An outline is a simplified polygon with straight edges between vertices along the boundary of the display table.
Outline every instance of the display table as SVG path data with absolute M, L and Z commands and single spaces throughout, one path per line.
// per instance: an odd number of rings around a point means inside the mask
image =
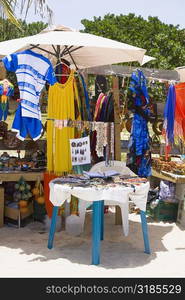
M 27 181 L 36 181 L 38 179 L 43 180 L 43 172 L 34 172 L 24 171 L 26 172 L 20 171 L 2 171 L 4 172 L 0 172 L 0 183 L 2 182 L 6 182 L 17 181 L 21 178 L 19 177 L 25 177 L 23 178 Z
M 123 214 L 125 228 L 125 232 L 128 232 L 128 218 L 129 208 L 128 210 L 129 197 L 141 211 L 143 213 L 141 217 L 145 218 L 146 205 L 149 188 L 149 182 L 143 183 L 139 185 L 130 186 L 126 186 L 118 184 L 113 183 L 113 184 L 90 186 L 74 186 L 74 184 L 60 184 L 60 177 L 51 181 L 49 185 L 50 187 L 50 202 L 54 205 L 51 224 L 50 233 L 48 243 L 48 247 L 50 250 L 53 246 L 53 241 L 55 229 L 55 225 L 56 217 L 58 212 L 58 208 L 66 201 L 70 201 L 72 195 L 80 199 L 80 201 L 86 201 L 93 202 L 93 211 L 92 240 L 93 238 L 92 247 L 92 264 L 99 264 L 100 256 L 100 242 L 102 234 L 103 220 L 102 220 L 104 213 L 103 204 L 104 206 L 104 200 L 111 201 L 111 205 L 116 205 L 120 204 L 123 205 L 124 211 L 124 216 Z M 144 241 L 145 243 L 145 252 L 150 253 L 147 230 L 146 218 L 142 220 Z
M 168 172 L 163 171 L 159 172 L 158 172 L 154 169 L 152 169 L 152 176 L 155 177 L 159 178 L 160 179 L 169 181 L 174 183 L 178 183 L 185 184 L 185 175 L 178 175 Z

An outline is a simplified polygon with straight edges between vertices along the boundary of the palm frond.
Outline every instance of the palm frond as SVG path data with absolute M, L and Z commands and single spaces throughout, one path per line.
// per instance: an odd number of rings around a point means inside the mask
M 25 8 L 25 19 L 31 6 L 34 5 L 35 10 L 35 14 L 41 14 L 39 15 L 43 18 L 46 14 L 49 18 L 49 22 L 52 18 L 53 13 L 47 2 L 47 0 L 30 0 L 24 1 L 26 0 L 21 0 L 21 11 L 22 13 Z
M 24 11 L 25 13 L 25 19 L 31 6 L 34 5 L 35 9 L 35 14 L 40 14 L 40 15 L 42 18 L 46 16 L 47 14 L 48 18 L 48 21 L 51 22 L 53 13 L 47 2 L 47 0 L 0 0 L 0 12 L 2 17 L 5 18 L 5 17 L 8 19 L 20 29 L 21 29 L 21 27 L 20 23 L 16 17 L 14 12 L 16 6 L 20 5 L 19 8 L 21 12 L 21 15 Z
M 0 0 L 0 11 L 3 18 L 5 16 L 7 18 L 15 25 L 20 29 L 21 29 L 21 27 L 20 23 L 16 17 L 13 10 L 15 8 L 17 0 Z

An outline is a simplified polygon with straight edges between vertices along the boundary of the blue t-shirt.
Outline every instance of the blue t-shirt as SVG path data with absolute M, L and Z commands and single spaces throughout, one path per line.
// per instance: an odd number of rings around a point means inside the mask
M 25 51 L 9 55 L 2 59 L 6 70 L 11 71 L 16 73 L 17 80 L 20 93 L 21 107 L 21 113 L 22 117 L 26 117 L 35 118 L 41 120 L 41 114 L 40 110 L 39 99 L 42 89 L 44 86 L 46 81 L 51 85 L 57 82 L 55 75 L 54 70 L 51 63 L 47 58 L 40 54 L 34 52 L 30 50 L 25 50 Z

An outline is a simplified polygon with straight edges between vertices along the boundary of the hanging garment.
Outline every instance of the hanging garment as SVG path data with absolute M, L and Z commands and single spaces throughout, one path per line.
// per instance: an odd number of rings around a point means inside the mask
M 170 85 L 169 88 L 166 102 L 164 112 L 163 137 L 164 135 L 165 141 L 165 154 L 167 160 L 171 147 L 174 142 L 176 143 L 180 141 L 179 140 L 183 143 L 185 143 L 185 83 L 181 83 L 174 85 Z
M 46 81 L 52 86 L 56 81 L 56 79 L 53 68 L 50 62 L 47 58 L 40 54 L 34 52 L 30 50 L 25 50 L 25 51 L 9 55 L 2 59 L 5 67 L 8 71 L 11 71 L 16 73 L 17 80 L 20 93 L 20 103 L 16 112 L 12 127 L 12 131 L 17 132 L 17 137 L 22 140 L 24 140 L 28 133 L 32 139 L 36 140 L 40 137 L 42 133 L 41 114 L 39 102 L 41 91 L 44 86 Z
M 85 102 L 87 115 L 87 119 L 90 121 L 92 120 L 90 112 L 90 104 L 89 97 L 86 84 L 84 79 L 82 75 L 83 74 L 79 74 L 79 76 L 81 80 L 83 88 L 83 90 L 85 98 Z
M 171 149 L 171 146 L 174 142 L 174 123 L 175 115 L 176 97 L 175 85 L 170 85 L 168 91 L 167 99 L 166 102 L 164 110 L 164 120 L 162 133 L 164 137 L 165 141 L 165 151 L 166 159 Z
M 61 59 L 61 61 L 58 61 L 55 67 L 55 71 L 56 77 L 58 82 L 64 84 L 66 82 L 71 71 L 70 67 L 70 63 L 65 60 L 65 63 L 63 63 L 64 59 Z
M 95 97 L 98 98 L 98 96 L 100 93 L 104 93 L 105 94 L 107 90 L 107 86 L 108 86 L 106 77 L 102 75 L 97 75 L 95 81 Z
M 174 132 L 175 138 L 180 138 L 183 143 L 185 143 L 185 82 L 174 85 L 176 86 L 175 87 L 175 117 L 174 128 Z
M 105 97 L 105 94 L 101 93 L 100 94 L 97 100 L 95 108 L 94 116 L 93 120 L 96 121 L 98 121 L 101 108 L 103 101 Z
M 72 168 L 70 152 L 70 148 L 69 139 L 74 139 L 74 128 L 70 127 L 65 127 L 61 129 L 54 126 L 54 121 L 48 119 L 65 120 L 81 120 L 80 111 L 78 93 L 74 76 L 74 71 L 71 69 L 71 73 L 66 83 L 62 84 L 57 82 L 49 88 L 48 101 L 48 110 L 47 133 L 47 170 L 56 174 L 61 174 L 61 173 L 70 171 Z
M 147 177 L 151 175 L 151 161 L 150 144 L 150 140 L 147 122 L 149 114 L 149 110 L 146 105 L 149 104 L 149 98 L 147 90 L 146 81 L 145 77 L 141 70 L 137 70 L 137 72 L 133 72 L 131 78 L 129 89 L 131 90 L 132 94 L 132 100 L 134 116 L 133 117 L 131 133 L 128 147 L 129 151 L 127 155 L 127 165 L 133 172 L 137 174 L 141 177 Z
M 106 99 L 104 100 L 105 104 L 105 109 L 103 105 L 102 106 L 102 110 L 104 110 L 103 118 L 105 122 L 114 122 L 114 104 L 113 93 L 109 93 L 107 97 L 107 101 Z
M 4 122 L 7 118 L 8 113 L 9 105 L 8 99 L 9 97 L 14 95 L 14 88 L 13 84 L 11 84 L 7 79 L 3 79 L 5 80 L 0 81 L 0 96 L 1 94 L 0 103 L 0 120 L 4 120 Z
M 92 118 L 90 110 L 90 103 L 89 96 L 85 81 L 82 75 L 79 72 L 75 75 L 77 75 L 75 78 L 77 85 L 78 92 L 80 101 L 81 115 L 82 120 L 87 121 L 87 120 L 90 121 L 92 120 Z
M 110 158 L 113 159 L 113 152 L 112 150 L 114 146 L 111 145 L 115 142 L 111 139 L 109 139 L 109 143 L 105 146 L 102 139 L 104 137 L 101 138 L 101 125 L 99 129 L 98 127 L 92 134 L 91 143 L 91 152 L 94 162 L 97 162 L 101 160 L 101 156 L 104 160 L 104 156 L 107 162 Z M 114 106 L 113 95 L 114 94 L 110 93 L 107 95 L 101 93 L 98 98 L 96 104 L 94 116 L 94 121 L 107 122 L 114 122 Z M 108 126 L 106 128 L 107 133 L 105 134 L 108 136 L 113 136 L 110 132 L 112 127 Z M 97 151 L 97 149 L 101 149 L 101 151 Z

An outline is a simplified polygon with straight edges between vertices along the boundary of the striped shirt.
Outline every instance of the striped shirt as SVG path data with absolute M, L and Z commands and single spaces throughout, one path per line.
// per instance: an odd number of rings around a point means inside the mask
M 25 51 L 9 55 L 2 59 L 5 67 L 8 71 L 11 71 L 16 73 L 17 80 L 20 93 L 21 107 L 21 113 L 22 117 L 26 117 L 35 118 L 41 120 L 41 114 L 39 102 L 39 98 L 43 87 L 44 87 L 46 81 L 51 85 L 56 84 L 56 79 L 54 71 L 51 62 L 47 58 L 40 54 L 34 52 L 30 50 L 25 50 Z

